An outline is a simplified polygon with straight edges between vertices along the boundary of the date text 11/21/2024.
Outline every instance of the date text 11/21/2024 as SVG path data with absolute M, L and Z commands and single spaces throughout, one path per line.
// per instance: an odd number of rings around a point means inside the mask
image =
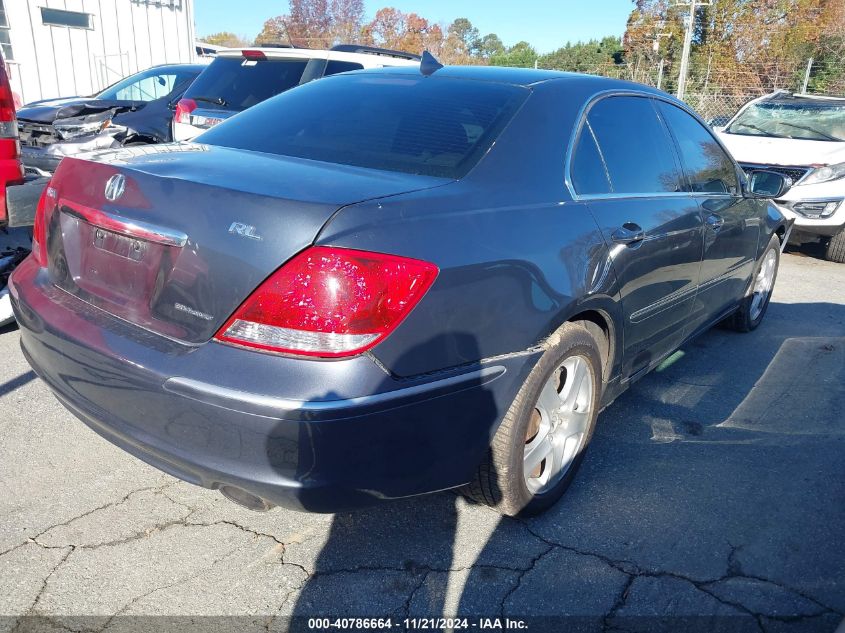
M 308 630 L 389 630 L 395 627 L 404 630 L 469 630 L 473 629 L 482 630 L 524 630 L 528 628 L 527 622 L 520 619 L 493 617 L 489 618 L 449 618 L 437 617 L 425 618 L 416 617 L 397 620 L 390 618 L 308 618 Z

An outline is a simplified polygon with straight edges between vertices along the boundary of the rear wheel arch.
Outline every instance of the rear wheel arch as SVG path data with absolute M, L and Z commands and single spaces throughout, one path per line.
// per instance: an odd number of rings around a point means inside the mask
M 622 331 L 618 321 L 619 315 L 615 319 L 613 313 L 619 311 L 619 306 L 608 299 L 609 305 L 595 304 L 587 306 L 582 305 L 570 314 L 562 317 L 554 325 L 550 332 L 541 341 L 541 345 L 545 345 L 569 323 L 574 323 L 584 326 L 594 337 L 599 345 L 601 353 L 603 381 L 608 382 L 613 378 L 620 356 L 620 351 L 622 347 Z
M 600 310 L 586 310 L 570 317 L 566 322 L 579 324 L 585 327 L 594 337 L 600 348 L 602 364 L 602 374 L 605 381 L 609 379 L 615 358 L 616 353 L 615 328 L 609 315 Z

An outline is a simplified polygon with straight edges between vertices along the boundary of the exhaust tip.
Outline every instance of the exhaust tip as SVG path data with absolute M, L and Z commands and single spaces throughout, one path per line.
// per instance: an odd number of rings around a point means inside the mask
M 221 494 L 229 500 L 238 505 L 253 511 L 260 512 L 266 512 L 276 506 L 268 501 L 239 488 L 228 485 L 224 485 L 219 488 Z

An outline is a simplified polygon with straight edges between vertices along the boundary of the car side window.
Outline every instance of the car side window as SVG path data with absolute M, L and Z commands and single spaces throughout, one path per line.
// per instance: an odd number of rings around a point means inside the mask
M 660 101 L 658 107 L 667 124 L 675 137 L 679 147 L 682 163 L 689 179 L 691 190 L 695 192 L 724 193 L 736 194 L 740 191 L 736 170 L 733 162 L 707 129 L 693 117 L 674 105 Z
M 122 88 L 116 92 L 115 99 L 120 100 L 148 102 L 164 97 L 171 93 L 175 85 L 178 76 L 174 74 L 159 74 L 145 77 Z
M 327 76 L 339 73 L 363 69 L 363 64 L 358 63 L 334 60 L 329 60 L 324 71 L 324 76 Z
M 588 122 L 585 121 L 580 131 L 578 140 L 572 155 L 571 170 L 572 185 L 579 195 L 586 195 L 605 194 L 611 191 L 603 159 L 597 147 L 593 133 Z
M 648 97 L 612 96 L 600 100 L 590 108 L 587 118 L 605 162 L 613 192 L 621 194 L 640 194 L 678 192 L 683 190 L 683 180 L 677 165 L 672 141 Z

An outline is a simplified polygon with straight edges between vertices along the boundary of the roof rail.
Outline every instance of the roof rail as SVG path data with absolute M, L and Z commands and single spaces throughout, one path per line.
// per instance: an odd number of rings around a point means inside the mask
M 353 44 L 340 44 L 332 47 L 330 50 L 340 52 L 360 53 L 380 55 L 417 61 L 421 60 L 421 56 L 414 54 L 401 51 L 376 47 Z

